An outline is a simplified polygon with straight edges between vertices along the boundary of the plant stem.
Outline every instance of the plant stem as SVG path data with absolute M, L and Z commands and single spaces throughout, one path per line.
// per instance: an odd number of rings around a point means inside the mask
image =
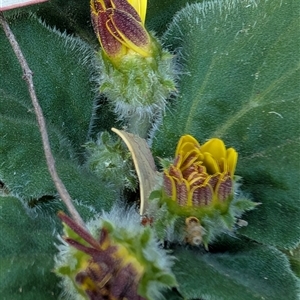
M 143 118 L 136 114 L 134 114 L 129 118 L 127 127 L 128 132 L 135 134 L 141 137 L 142 138 L 147 139 L 148 135 L 148 132 L 151 126 L 150 117 L 148 115 Z
M 0 22 L 8 39 L 19 62 L 22 68 L 23 72 L 23 79 L 26 81 L 38 123 L 39 129 L 41 134 L 42 142 L 47 164 L 50 174 L 57 190 L 62 200 L 65 204 L 68 210 L 72 217 L 77 223 L 85 228 L 85 225 L 81 217 L 74 206 L 71 198 L 65 186 L 59 177 L 56 170 L 55 161 L 51 149 L 44 116 L 41 108 L 38 101 L 35 90 L 33 82 L 33 73 L 29 67 L 27 62 L 16 39 L 7 22 L 3 14 L 0 10 Z

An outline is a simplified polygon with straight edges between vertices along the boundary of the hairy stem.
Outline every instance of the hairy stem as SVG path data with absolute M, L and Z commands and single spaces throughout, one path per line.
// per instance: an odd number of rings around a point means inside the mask
M 23 79 L 26 81 L 38 123 L 47 164 L 50 174 L 57 190 L 62 200 L 65 204 L 69 212 L 74 220 L 81 226 L 86 227 L 81 217 L 74 206 L 71 198 L 65 186 L 59 177 L 56 170 L 55 161 L 51 149 L 48 135 L 44 116 L 36 95 L 35 88 L 33 82 L 33 73 L 29 67 L 27 62 L 16 39 L 7 22 L 2 12 L 0 10 L 0 22 L 18 60 L 22 68 L 23 72 Z
M 128 123 L 128 132 L 135 134 L 141 137 L 142 138 L 147 139 L 149 130 L 151 127 L 152 122 L 151 124 L 150 116 L 146 116 L 143 118 L 142 118 L 138 115 L 134 114 L 129 118 Z

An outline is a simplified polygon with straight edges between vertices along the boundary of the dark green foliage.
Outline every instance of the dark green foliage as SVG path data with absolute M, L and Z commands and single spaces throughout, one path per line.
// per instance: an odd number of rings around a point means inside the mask
M 38 198 L 44 195 L 51 195 L 55 196 L 57 194 L 47 168 L 41 143 L 39 132 L 36 123 L 27 122 L 16 119 L 2 117 L 0 121 L 1 134 L 5 137 L 1 140 L 0 151 L 2 161 L 0 175 L 1 173 L 1 181 L 4 182 L 9 191 L 20 196 L 29 201 L 33 198 Z M 91 205 L 99 211 L 110 208 L 117 196 L 116 192 L 108 187 L 88 171 L 78 165 L 69 152 L 71 148 L 60 135 L 49 126 L 49 131 L 52 143 L 52 149 L 55 156 L 59 174 L 66 185 L 72 197 L 82 202 L 86 205 Z
M 30 67 L 34 74 L 34 81 L 37 95 L 49 125 L 54 125 L 62 133 L 63 133 L 72 144 L 78 154 L 83 152 L 82 145 L 86 140 L 93 111 L 93 105 L 95 84 L 91 84 L 90 78 L 91 74 L 95 73 L 95 63 L 93 60 L 93 52 L 89 46 L 83 42 L 79 40 L 51 30 L 44 26 L 35 18 L 25 15 L 10 22 L 11 27 L 17 39 Z M 22 78 L 22 72 L 19 64 L 9 44 L 4 35 L 3 31 L 0 31 L 0 49 L 1 53 L 0 62 L 0 68 L 4 75 L 1 78 L 0 86 L 1 96 L 7 97 L 16 101 L 29 111 L 31 110 L 31 103 L 26 84 Z M 23 114 L 19 116 L 10 111 L 10 115 L 14 114 L 14 117 L 28 117 Z M 4 99 L 1 101 L 8 101 Z
M 186 299 L 208 299 L 253 300 L 258 299 L 279 300 L 284 299 L 297 300 L 299 291 L 299 282 L 290 269 L 288 260 L 281 252 L 272 247 L 260 245 L 242 239 L 228 238 L 222 240 L 220 244 L 216 244 L 212 246 L 209 253 L 204 253 L 197 248 L 191 249 L 178 247 L 174 251 L 176 258 L 174 271 L 178 280 L 181 284 L 179 290 Z
M 298 248 L 292 250 L 286 251 L 283 252 L 288 256 L 291 266 L 292 269 L 298 278 L 300 278 L 300 246 L 296 247 Z
M 202 0 L 189 0 L 191 1 L 183 0 L 149 0 L 148 3 L 147 13 L 146 20 L 146 25 L 147 29 L 155 31 L 158 35 L 162 35 L 164 33 L 175 14 L 179 11 L 189 3 L 189 4 L 197 2 L 202 2 Z
M 97 40 L 94 34 L 91 23 L 90 16 L 90 11 L 89 0 L 84 1 L 70 0 L 52 0 L 47 2 L 42 5 L 35 6 L 31 6 L 29 10 L 33 11 L 43 20 L 49 25 L 57 28 L 62 32 L 67 31 L 68 34 L 75 34 L 76 36 L 80 36 L 83 40 L 88 41 L 94 44 L 94 45 L 98 45 Z
M 0 298 L 4 300 L 10 300 L 57 299 L 60 292 L 58 285 L 58 279 L 52 271 L 54 264 L 53 256 L 57 252 L 54 243 L 58 242 L 56 235 L 58 234 L 55 224 L 57 220 L 54 214 L 45 217 L 41 216 L 37 217 L 35 213 L 24 206 L 18 198 L 7 196 L 8 197 L 0 196 L 0 263 L 0 279 L 1 283 L 0 294 Z M 29 212 L 30 216 L 26 213 Z

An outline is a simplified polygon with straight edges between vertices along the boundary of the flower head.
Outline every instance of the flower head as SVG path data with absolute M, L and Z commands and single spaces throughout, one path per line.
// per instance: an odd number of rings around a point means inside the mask
M 160 296 L 161 287 L 170 287 L 176 285 L 176 281 L 170 269 L 171 261 L 164 251 L 159 248 L 149 227 L 138 226 L 140 217 L 132 210 L 126 211 L 115 209 L 109 214 L 104 214 L 87 225 L 88 229 L 83 228 L 62 212 L 58 214 L 64 224 L 65 238 L 64 236 L 65 245 L 61 245 L 56 264 L 56 271 L 59 276 L 63 277 L 65 290 L 73 299 L 99 299 L 118 300 L 129 299 L 133 300 L 156 299 Z M 133 217 L 137 217 L 135 222 Z
M 222 140 L 215 138 L 211 139 L 202 146 L 190 135 L 186 135 L 181 137 L 178 143 L 175 155 L 175 161 L 168 169 L 164 170 L 164 188 L 167 195 L 180 206 L 193 207 L 200 207 L 210 205 L 216 205 L 232 198 L 233 190 L 233 178 L 236 166 L 238 153 L 232 148 L 226 149 Z
M 238 156 L 237 152 L 232 148 L 226 149 L 223 141 L 216 138 L 211 139 L 201 146 L 196 139 L 189 135 L 185 135 L 180 138 L 177 146 L 173 163 L 164 166 L 162 188 L 151 193 L 148 214 L 153 220 L 153 225 L 158 236 L 173 241 L 186 242 L 195 246 L 202 244 L 208 249 L 208 245 L 213 241 L 221 234 L 234 230 L 238 219 L 244 212 L 255 208 L 257 204 L 253 202 L 242 194 L 239 188 L 240 184 L 237 183 L 239 176 L 234 175 Z
M 151 55 L 151 42 L 150 37 L 144 26 L 147 2 L 146 0 L 91 0 L 90 4 L 91 8 L 91 16 L 94 30 L 101 45 L 104 52 L 113 60 L 120 58 L 130 52 L 137 53 L 142 56 L 146 57 Z

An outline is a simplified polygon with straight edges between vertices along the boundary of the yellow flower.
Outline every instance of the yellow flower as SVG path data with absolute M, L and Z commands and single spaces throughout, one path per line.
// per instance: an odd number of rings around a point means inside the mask
M 129 53 L 136 53 L 143 57 L 147 57 L 151 55 L 151 40 L 149 35 L 144 26 L 146 12 L 147 0 L 91 0 L 90 4 L 91 8 L 91 16 L 94 30 L 101 45 L 103 50 L 109 58 L 115 60 Z
M 183 241 L 196 246 L 203 244 L 206 249 L 220 234 L 234 230 L 235 223 L 245 211 L 254 209 L 258 205 L 246 197 L 245 198 L 237 183 L 239 176 L 234 176 L 236 167 L 238 155 L 234 148 L 230 148 L 226 149 L 224 142 L 217 138 L 213 138 L 201 145 L 191 135 L 185 135 L 180 138 L 177 146 L 173 163 L 164 167 L 162 188 L 156 191 L 153 191 L 149 198 L 149 213 L 153 220 L 152 225 L 155 229 L 158 237 L 162 239 L 167 239 L 172 242 L 176 241 L 183 242 Z
M 233 178 L 236 166 L 238 153 L 232 148 L 226 149 L 223 141 L 216 138 L 211 139 L 202 146 L 190 135 L 186 135 L 181 137 L 178 143 L 175 156 L 175 161 L 168 169 L 164 170 L 164 189 L 167 195 L 180 206 L 191 207 L 201 207 L 213 204 L 222 203 L 233 197 Z
M 147 7 L 147 0 L 128 0 L 128 3 L 136 10 L 140 17 L 143 24 L 143 25 L 145 24 L 145 20 Z

